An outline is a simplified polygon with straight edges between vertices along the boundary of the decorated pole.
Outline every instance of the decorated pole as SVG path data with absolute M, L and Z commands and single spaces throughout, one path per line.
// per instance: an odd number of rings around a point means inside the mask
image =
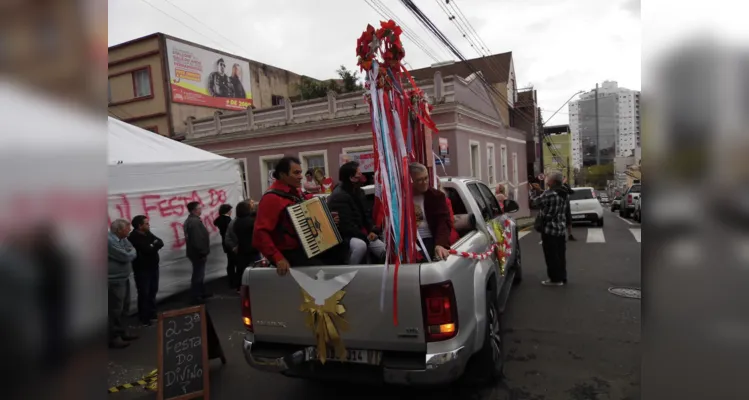
M 383 232 L 387 253 L 381 288 L 381 308 L 384 307 L 384 296 L 387 277 L 390 273 L 390 263 L 394 263 L 393 274 L 393 323 L 398 325 L 398 274 L 401 264 L 417 263 L 420 257 L 417 245 L 417 234 L 415 214 L 412 198 L 409 164 L 417 161 L 428 166 L 433 165 L 431 143 L 425 135 L 427 129 L 436 132 L 436 128 L 428 113 L 429 106 L 422 92 L 402 63 L 405 53 L 400 39 L 401 29 L 393 20 L 386 22 L 382 21 L 378 30 L 369 24 L 357 42 L 358 64 L 366 77 L 366 99 L 370 109 L 375 157 L 375 190 L 377 209 L 381 211 Z

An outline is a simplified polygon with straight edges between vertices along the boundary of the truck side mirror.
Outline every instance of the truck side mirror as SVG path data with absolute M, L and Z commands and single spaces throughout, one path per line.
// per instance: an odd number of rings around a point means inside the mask
M 513 213 L 518 211 L 519 207 L 518 203 L 513 200 L 512 200 L 506 199 L 508 200 L 504 200 L 504 212 L 507 213 Z

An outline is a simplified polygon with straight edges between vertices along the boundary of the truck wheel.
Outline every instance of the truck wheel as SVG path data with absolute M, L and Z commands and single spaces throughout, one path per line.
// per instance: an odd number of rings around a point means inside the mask
M 522 283 L 523 274 L 522 269 L 522 261 L 521 252 L 519 244 L 518 245 L 517 252 L 517 256 L 513 268 L 515 273 L 513 281 L 513 284 L 516 285 Z
M 485 336 L 482 348 L 475 354 L 471 364 L 473 368 L 468 368 L 469 378 L 474 378 L 482 383 L 491 384 L 501 380 L 503 376 L 504 364 L 504 349 L 501 325 L 501 316 L 498 310 L 496 297 L 493 292 L 488 292 L 487 296 Z

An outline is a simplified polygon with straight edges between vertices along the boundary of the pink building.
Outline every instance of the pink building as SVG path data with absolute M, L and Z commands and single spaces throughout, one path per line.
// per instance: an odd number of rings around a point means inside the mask
M 362 93 L 339 95 L 330 92 L 327 98 L 296 102 L 260 110 L 249 109 L 245 112 L 216 112 L 213 118 L 195 119 L 188 120 L 185 143 L 225 156 L 241 160 L 245 163 L 247 191 L 253 199 L 258 199 L 266 189 L 276 161 L 285 155 L 299 156 L 304 169 L 319 168 L 336 181 L 338 168 L 343 160 L 372 152 L 372 132 L 369 112 Z M 503 125 L 499 112 L 481 82 L 472 75 L 464 79 L 458 76 L 442 77 L 438 71 L 432 79 L 419 81 L 418 85 L 427 95 L 434 107 L 432 116 L 440 132 L 433 137 L 433 150 L 440 160 L 435 168 L 439 176 L 470 176 L 478 178 L 494 188 L 498 185 L 505 185 L 510 198 L 516 199 L 522 208 L 516 216 L 529 216 L 527 182 L 526 145 L 525 132 Z

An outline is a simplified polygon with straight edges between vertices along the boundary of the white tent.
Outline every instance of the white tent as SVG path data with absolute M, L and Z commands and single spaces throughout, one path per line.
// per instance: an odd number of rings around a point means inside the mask
M 207 152 L 125 123 L 110 117 L 108 123 L 109 154 L 108 171 L 108 212 L 110 221 L 120 217 L 129 221 L 137 215 L 145 215 L 150 218 L 151 231 L 165 242 L 165 246 L 160 252 L 160 278 L 158 300 L 189 289 L 192 269 L 190 261 L 186 258 L 182 225 L 187 216 L 186 204 L 195 200 L 202 204 L 202 219 L 211 234 L 211 251 L 206 268 L 206 281 L 226 275 L 226 256 L 222 250 L 220 233 L 213 223 L 218 214 L 218 207 L 225 203 L 236 205 L 244 195 L 240 165 L 238 161 Z

